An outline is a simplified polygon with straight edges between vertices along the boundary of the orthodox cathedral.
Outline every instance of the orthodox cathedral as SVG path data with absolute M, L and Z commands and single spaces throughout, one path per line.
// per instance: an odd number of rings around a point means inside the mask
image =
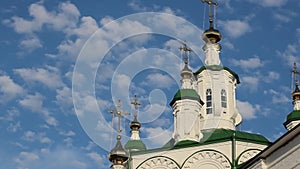
M 300 92 L 297 78 L 300 73 L 298 72 L 295 64 L 292 72 L 295 78 L 295 89 L 292 94 L 294 109 L 291 113 L 287 114 L 286 122 L 284 122 L 287 132 L 277 140 L 272 143 L 262 135 L 239 131 L 235 127 L 242 122 L 242 117 L 236 106 L 236 86 L 240 83 L 238 75 L 228 67 L 222 66 L 219 55 L 221 48 L 219 42 L 222 38 L 221 33 L 213 27 L 212 5 L 218 5 L 211 0 L 201 0 L 210 6 L 209 22 L 211 26 L 201 35 L 204 42 L 203 50 L 205 54 L 205 65 L 201 67 L 195 72 L 190 69 L 188 57 L 190 50 L 185 42 L 180 49 L 184 54 L 184 65 L 180 73 L 181 77 L 181 87 L 175 94 L 169 105 L 173 108 L 174 125 L 174 129 L 172 137 L 163 147 L 155 149 L 148 149 L 139 137 L 141 125 L 138 121 L 137 114 L 134 115 L 134 120 L 130 123 L 131 133 L 131 139 L 123 146 L 121 143 L 121 136 L 117 135 L 117 142 L 114 148 L 109 152 L 109 159 L 112 163 L 111 168 L 114 169 L 238 169 L 267 169 L 271 168 L 284 169 L 300 169 L 300 124 Z M 135 98 L 133 105 L 138 106 L 139 104 Z

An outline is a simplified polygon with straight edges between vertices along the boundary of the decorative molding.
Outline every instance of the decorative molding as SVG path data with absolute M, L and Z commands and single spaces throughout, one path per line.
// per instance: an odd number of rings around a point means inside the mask
M 231 164 L 226 156 L 216 151 L 210 150 L 206 150 L 204 151 L 200 151 L 196 153 L 195 153 L 187 159 L 184 163 L 182 167 L 182 169 L 193 169 L 209 166 L 213 167 L 217 169 L 229 169 L 231 168 Z
M 145 160 L 141 165 L 136 168 L 138 169 L 180 169 L 180 168 L 177 163 L 173 160 L 167 157 L 161 156 L 157 157 L 156 157 Z
M 247 161 L 252 158 L 260 152 L 262 151 L 258 149 L 250 149 L 248 150 L 247 150 L 241 153 L 238 158 L 237 161 L 238 159 L 238 165 L 239 165 Z

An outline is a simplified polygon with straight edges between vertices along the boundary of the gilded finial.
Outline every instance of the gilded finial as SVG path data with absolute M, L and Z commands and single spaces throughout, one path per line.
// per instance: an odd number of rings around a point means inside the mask
M 216 2 L 211 1 L 213 0 L 201 0 L 203 4 L 204 3 L 207 3 L 209 6 L 209 18 L 210 28 L 213 29 L 213 17 L 212 6 L 215 5 L 213 6 L 218 6 L 218 3 Z

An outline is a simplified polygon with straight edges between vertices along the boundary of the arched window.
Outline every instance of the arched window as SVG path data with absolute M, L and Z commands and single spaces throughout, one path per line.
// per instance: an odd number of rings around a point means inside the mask
M 227 101 L 226 92 L 223 88 L 221 91 L 221 105 L 223 108 L 227 108 Z
M 212 90 L 211 89 L 207 89 L 206 94 L 206 113 L 208 114 L 212 114 Z

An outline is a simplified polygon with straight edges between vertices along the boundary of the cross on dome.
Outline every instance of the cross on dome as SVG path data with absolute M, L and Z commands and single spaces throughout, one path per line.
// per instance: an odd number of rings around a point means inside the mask
M 218 3 L 216 2 L 211 1 L 213 0 L 201 0 L 203 4 L 204 3 L 207 3 L 209 6 L 209 18 L 210 28 L 213 28 L 213 19 L 212 6 L 218 6 Z
M 134 117 L 136 118 L 137 117 L 138 109 L 138 107 L 142 104 L 140 103 L 139 103 L 137 99 L 137 95 L 134 95 L 134 101 L 131 102 L 132 106 L 133 104 L 135 109 L 134 112 Z
M 122 133 L 121 126 L 121 117 L 122 115 L 126 115 L 129 113 L 124 112 L 121 110 L 122 104 L 120 99 L 118 100 L 117 109 L 115 110 L 110 110 L 110 112 L 112 115 L 116 114 L 118 119 L 118 127 L 117 131 L 120 136 L 121 131 Z
M 188 48 L 187 46 L 187 42 L 188 41 L 184 40 L 183 46 L 179 47 L 180 52 L 181 51 L 184 51 L 184 62 L 187 66 L 188 63 L 189 57 L 190 52 L 192 52 L 191 48 Z
M 298 70 L 297 72 L 297 66 L 295 62 L 293 68 L 291 71 L 293 75 L 293 79 L 295 83 L 295 91 L 299 90 L 299 85 L 298 76 L 300 73 Z

